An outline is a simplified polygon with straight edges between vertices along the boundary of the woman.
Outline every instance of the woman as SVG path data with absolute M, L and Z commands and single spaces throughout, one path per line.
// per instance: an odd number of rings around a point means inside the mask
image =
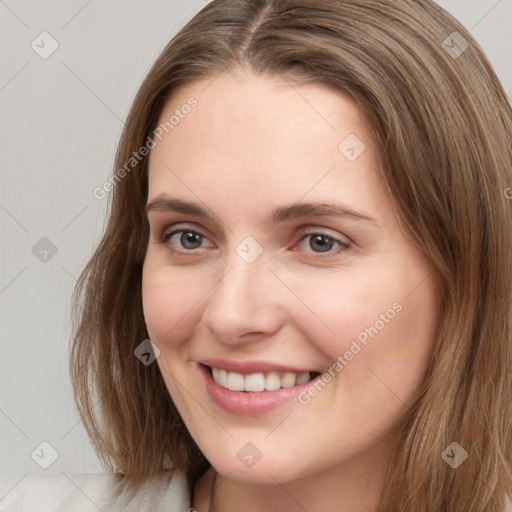
M 74 482 L 30 476 L 0 502 L 0 510 L 22 510 L 22 489 L 58 494 L 57 510 L 194 510 L 200 512 L 282 510 L 504 512 L 511 494 L 511 343 L 512 255 L 510 203 L 505 192 L 512 182 L 512 113 L 506 95 L 483 53 L 467 31 L 435 3 L 425 0 L 289 0 L 223 0 L 210 3 L 177 34 L 154 64 L 135 98 L 117 153 L 111 214 L 103 239 L 80 278 L 75 295 L 76 330 L 71 365 L 76 401 L 91 440 L 111 475 L 83 475 Z

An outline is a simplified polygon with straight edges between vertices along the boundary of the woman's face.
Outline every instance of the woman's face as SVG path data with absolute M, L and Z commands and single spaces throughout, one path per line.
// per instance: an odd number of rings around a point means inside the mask
M 392 438 L 394 422 L 411 402 L 425 376 L 434 345 L 437 322 L 437 290 L 432 269 L 402 229 L 380 171 L 377 147 L 357 104 L 347 96 L 318 85 L 294 85 L 244 72 L 236 77 L 226 74 L 193 83 L 176 94 L 164 109 L 160 122 L 172 121 L 159 130 L 150 156 L 148 206 L 150 237 L 143 272 L 143 306 L 149 336 L 160 352 L 157 362 L 171 396 L 196 443 L 217 471 L 239 481 L 265 483 L 284 482 L 330 470 L 373 470 L 384 460 Z

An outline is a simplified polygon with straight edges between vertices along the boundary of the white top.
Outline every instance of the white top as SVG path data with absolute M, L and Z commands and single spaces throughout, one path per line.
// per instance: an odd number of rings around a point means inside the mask
M 172 470 L 167 470 L 151 478 L 135 496 L 128 493 L 122 480 L 113 473 L 45 475 L 28 475 L 19 480 L 0 481 L 0 512 L 150 512 L 188 512 L 191 508 L 191 498 L 185 475 L 179 471 L 173 475 Z
M 168 470 L 160 475 L 151 478 L 135 496 L 130 497 L 121 481 L 116 481 L 115 475 L 110 473 L 67 475 L 28 475 L 20 480 L 12 480 L 0 482 L 0 512 L 193 512 L 190 493 L 184 474 L 178 471 L 173 475 L 172 470 Z M 504 512 L 511 512 L 512 500 L 507 502 Z

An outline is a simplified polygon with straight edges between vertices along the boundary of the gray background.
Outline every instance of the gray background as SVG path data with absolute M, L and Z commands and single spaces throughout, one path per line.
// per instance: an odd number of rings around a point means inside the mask
M 206 4 L 206 0 L 128 1 L 70 0 L 34 1 L 0 0 L 1 67 L 0 72 L 0 138 L 1 152 L 0 219 L 2 238 L 0 277 L 1 364 L 0 371 L 0 478 L 18 479 L 28 473 L 67 474 L 103 471 L 92 449 L 74 405 L 68 371 L 70 327 L 69 322 L 69 298 L 77 277 L 100 238 L 105 220 L 107 201 L 93 198 L 92 189 L 103 184 L 110 175 L 117 143 L 134 94 L 155 58 L 180 27 Z M 510 97 L 512 92 L 512 0 L 442 0 L 437 3 L 446 8 L 468 28 L 489 56 Z M 52 41 L 41 32 L 48 32 L 58 44 L 58 49 L 45 60 L 30 46 L 34 40 L 39 53 L 51 49 Z M 40 442 L 49 442 L 58 456 L 46 470 L 39 466 L 52 462 L 52 450 Z

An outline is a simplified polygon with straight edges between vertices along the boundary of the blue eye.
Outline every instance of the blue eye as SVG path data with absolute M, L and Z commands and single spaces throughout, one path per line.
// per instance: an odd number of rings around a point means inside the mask
M 338 240 L 321 233 L 310 233 L 312 234 L 307 234 L 301 239 L 300 244 L 302 245 L 309 239 L 307 246 L 314 252 L 319 253 L 323 253 L 332 252 L 332 248 L 339 249 L 334 252 L 340 252 L 340 250 L 347 249 L 349 248 L 349 245 Z
M 200 234 L 194 231 L 182 229 L 183 230 L 176 230 L 164 235 L 162 241 L 163 243 L 167 243 L 170 245 L 176 245 L 181 246 L 180 248 L 188 251 L 196 249 L 203 247 L 203 242 L 207 241 L 207 238 Z
M 173 251 L 177 253 L 182 253 L 191 252 L 197 249 L 202 249 L 215 246 L 205 236 L 195 231 L 188 229 L 178 229 L 162 235 L 161 243 L 165 244 Z M 317 254 L 334 255 L 349 249 L 351 245 L 347 243 L 322 233 L 304 233 L 298 244 L 300 250 L 311 253 Z

